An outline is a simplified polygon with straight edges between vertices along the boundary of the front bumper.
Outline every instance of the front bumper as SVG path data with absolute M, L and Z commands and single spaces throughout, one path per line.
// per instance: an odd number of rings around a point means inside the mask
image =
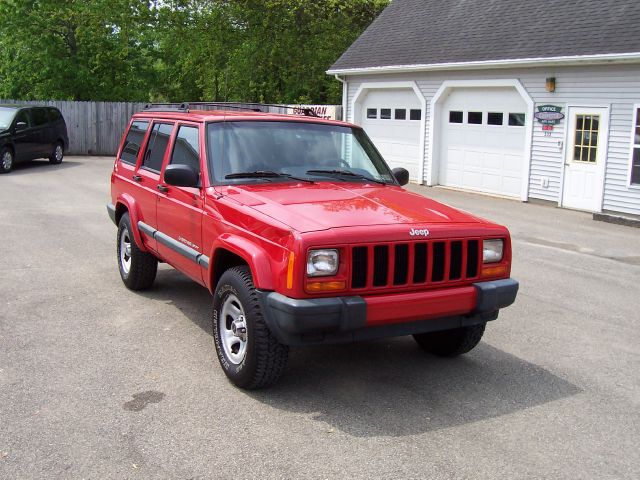
M 355 296 L 308 299 L 293 299 L 275 292 L 260 292 L 265 319 L 270 329 L 280 342 L 289 345 L 301 345 L 325 343 L 340 343 L 444 330 L 483 323 L 497 318 L 499 309 L 509 306 L 515 301 L 519 284 L 514 278 L 494 281 L 479 282 L 469 286 L 438 290 L 366 297 Z

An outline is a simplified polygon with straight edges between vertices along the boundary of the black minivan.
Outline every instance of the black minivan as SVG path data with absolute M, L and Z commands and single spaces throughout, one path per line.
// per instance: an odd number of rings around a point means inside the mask
M 50 163 L 57 164 L 62 162 L 64 153 L 68 146 L 67 126 L 61 113 L 57 108 L 50 107 L 11 105 L 0 105 L 0 173 L 9 173 L 15 163 L 40 158 L 48 158 Z

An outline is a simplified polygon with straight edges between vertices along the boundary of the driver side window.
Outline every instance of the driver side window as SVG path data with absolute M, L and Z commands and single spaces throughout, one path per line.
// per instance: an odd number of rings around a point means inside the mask
M 31 122 L 29 112 L 26 110 L 22 110 L 20 111 L 19 111 L 15 118 L 14 122 L 14 126 L 17 126 L 19 122 L 20 123 L 25 123 L 26 125 L 27 126 L 23 128 L 27 128 L 31 127 Z

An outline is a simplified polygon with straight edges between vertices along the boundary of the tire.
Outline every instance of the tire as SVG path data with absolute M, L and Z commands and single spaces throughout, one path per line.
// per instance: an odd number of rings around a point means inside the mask
M 275 338 L 265 323 L 263 312 L 252 278 L 250 270 L 246 265 L 229 269 L 222 275 L 215 290 L 213 305 L 213 333 L 216 351 L 221 366 L 225 374 L 232 383 L 238 387 L 249 390 L 264 388 L 275 383 L 281 376 L 286 367 L 289 349 Z
M 154 256 L 149 253 L 141 251 L 137 245 L 134 238 L 129 215 L 130 214 L 126 213 L 120 218 L 117 237 L 117 257 L 119 270 L 122 280 L 126 287 L 132 290 L 143 290 L 151 287 L 156 277 L 158 261 Z
M 13 152 L 9 147 L 3 147 L 0 151 L 0 174 L 8 173 L 12 170 L 15 160 Z
M 485 330 L 485 324 L 480 324 L 449 330 L 417 334 L 412 335 L 417 343 L 426 351 L 432 354 L 443 357 L 453 357 L 467 353 L 475 347 L 480 341 Z
M 49 162 L 52 164 L 58 164 L 62 163 L 64 155 L 64 147 L 62 143 L 58 141 L 53 147 L 51 155 L 49 157 Z

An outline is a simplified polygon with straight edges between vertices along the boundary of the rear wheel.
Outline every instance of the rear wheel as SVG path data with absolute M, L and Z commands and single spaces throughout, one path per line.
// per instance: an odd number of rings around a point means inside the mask
M 64 152 L 64 148 L 62 143 L 61 142 L 57 142 L 54 146 L 51 154 L 49 158 L 50 163 L 55 164 L 60 164 L 63 160 Z
M 219 361 L 226 376 L 238 387 L 246 389 L 259 389 L 275 383 L 281 376 L 286 366 L 288 355 L 288 347 L 278 342 L 266 325 L 258 297 L 249 267 L 244 266 L 230 268 L 221 277 L 216 287 L 213 306 L 213 330 L 215 345 Z
M 475 347 L 480 341 L 483 335 L 486 324 L 479 324 L 455 329 L 418 334 L 412 335 L 416 341 L 424 350 L 437 356 L 452 357 L 467 353 Z
M 0 173 L 8 173 L 12 170 L 14 159 L 13 151 L 7 147 L 3 147 L 0 151 Z
M 134 238 L 129 215 L 130 214 L 126 213 L 120 218 L 117 239 L 117 254 L 119 270 L 121 278 L 126 287 L 132 290 L 142 290 L 151 287 L 156 277 L 158 261 L 154 256 L 139 249 Z

